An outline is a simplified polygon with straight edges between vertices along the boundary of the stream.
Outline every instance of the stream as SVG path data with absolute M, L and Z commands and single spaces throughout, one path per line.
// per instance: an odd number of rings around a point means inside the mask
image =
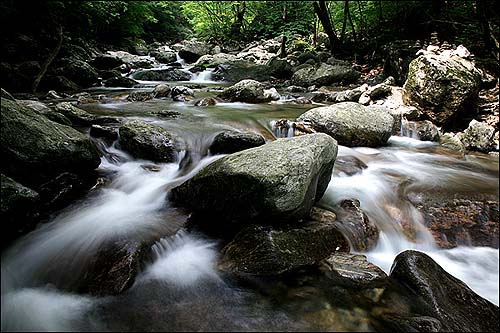
M 183 228 L 188 213 L 170 205 L 166 191 L 193 176 L 198 170 L 224 155 L 208 155 L 208 147 L 216 134 L 226 129 L 260 133 L 268 141 L 292 133 L 278 134 L 273 125 L 279 118 L 293 119 L 314 106 L 294 104 L 278 101 L 267 104 L 223 103 L 206 107 L 197 107 L 188 103 L 157 99 L 144 102 L 126 102 L 125 97 L 133 90 L 151 91 L 158 82 L 140 81 L 140 88 L 96 88 L 87 90 L 94 96 L 104 95 L 101 103 L 80 105 L 83 109 L 94 114 L 147 121 L 167 129 L 182 140 L 185 146 L 176 163 L 158 163 L 135 159 L 112 143 L 98 142 L 104 154 L 98 172 L 106 180 L 103 186 L 90 190 L 87 196 L 55 215 L 50 222 L 39 226 L 2 253 L 1 299 L 2 331 L 32 330 L 49 331 L 138 331 L 311 331 L 324 329 L 314 312 L 334 308 L 337 330 L 373 330 L 365 310 L 348 311 L 334 302 L 327 305 L 326 297 L 315 293 L 299 297 L 278 297 L 272 292 L 262 292 L 227 280 L 217 270 L 219 243 L 201 234 L 189 233 Z M 351 148 L 340 146 L 337 159 L 353 155 L 368 166 L 359 173 L 348 175 L 335 168 L 328 188 L 319 205 L 332 208 L 343 199 L 355 198 L 360 201 L 362 209 L 381 231 L 377 246 L 365 254 L 369 260 L 389 274 L 392 262 L 399 252 L 414 249 L 427 253 L 448 272 L 463 281 L 477 293 L 495 304 L 499 305 L 499 250 L 494 248 L 462 245 L 451 249 L 439 249 L 414 202 L 419 193 L 443 191 L 449 194 L 466 193 L 499 196 L 498 158 L 482 154 L 462 156 L 442 148 L 435 143 L 404 137 L 392 136 L 387 147 L 377 149 L 362 147 Z M 152 245 L 152 261 L 146 263 L 130 289 L 118 296 L 96 297 L 68 292 L 62 287 L 79 281 L 85 273 L 85 265 L 104 243 L 120 237 L 138 239 L 161 239 Z M 193 87 L 197 97 L 212 96 L 227 84 L 210 81 L 210 72 L 202 72 L 186 82 L 169 82 Z M 192 157 L 191 167 L 186 170 L 178 166 L 188 150 Z M 154 113 L 163 110 L 177 111 L 180 115 L 175 118 L 161 118 Z M 409 238 L 402 221 L 410 225 L 413 235 Z M 160 171 L 154 172 L 143 165 L 155 165 Z M 284 293 L 293 294 L 298 290 L 292 289 Z

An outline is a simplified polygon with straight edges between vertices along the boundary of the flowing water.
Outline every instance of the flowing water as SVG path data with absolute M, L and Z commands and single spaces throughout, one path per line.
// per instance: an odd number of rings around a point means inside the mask
M 167 197 L 168 190 L 192 176 L 201 168 L 221 157 L 208 155 L 208 147 L 215 134 L 226 129 L 261 133 L 268 140 L 283 136 L 291 136 L 293 132 L 280 133 L 274 126 L 276 120 L 284 118 L 293 120 L 312 106 L 281 103 L 257 105 L 241 103 L 222 103 L 205 108 L 157 99 L 139 103 L 128 103 L 124 99 L 131 89 L 102 89 L 89 90 L 94 95 L 105 94 L 102 103 L 81 106 L 92 113 L 130 119 L 141 119 L 168 129 L 184 143 L 184 150 L 179 153 L 178 162 L 189 154 L 193 156 L 190 169 L 185 170 L 177 163 L 156 163 L 134 159 L 113 144 L 100 143 L 104 153 L 99 171 L 107 181 L 103 186 L 91 190 L 86 197 L 54 216 L 52 220 L 22 238 L 2 254 L 2 330 L 75 330 L 174 331 L 183 330 L 298 331 L 323 330 L 314 314 L 332 310 L 323 297 L 302 291 L 284 290 L 284 302 L 270 296 L 278 291 L 256 291 L 228 280 L 217 271 L 216 266 L 220 247 L 217 241 L 199 234 L 187 233 L 183 227 L 187 218 L 186 212 L 171 206 Z M 473 195 L 498 195 L 498 158 L 482 155 L 464 157 L 446 151 L 434 143 L 419 141 L 413 138 L 392 136 L 387 147 L 377 149 L 339 147 L 339 158 L 353 156 L 368 166 L 358 174 L 348 175 L 336 169 L 320 205 L 333 208 L 342 199 L 357 198 L 362 208 L 381 231 L 378 245 L 366 254 L 369 260 L 389 273 L 391 264 L 398 253 L 407 249 L 417 249 L 427 253 L 447 271 L 463 281 L 480 295 L 498 305 L 499 265 L 499 249 L 463 245 L 447 250 L 438 248 L 411 196 L 434 191 L 469 193 Z M 120 296 L 94 297 L 70 292 L 72 286 L 80 281 L 91 258 L 106 242 L 120 238 L 157 240 L 151 247 L 151 262 L 146 263 L 132 287 Z M 339 306 L 336 311 L 336 324 L 332 327 L 339 330 L 369 330 L 374 328 L 359 318 L 367 317 L 359 308 L 353 314 Z M 212 95 L 221 85 L 209 84 L 197 89 L 197 97 Z M 159 117 L 154 112 L 166 109 L 179 112 L 180 116 L 172 119 Z M 188 85 L 210 80 L 209 73 L 201 73 L 191 82 L 175 83 Z M 144 85 L 140 90 L 151 91 L 155 83 L 143 81 Z M 160 170 L 156 173 L 143 165 L 153 165 Z

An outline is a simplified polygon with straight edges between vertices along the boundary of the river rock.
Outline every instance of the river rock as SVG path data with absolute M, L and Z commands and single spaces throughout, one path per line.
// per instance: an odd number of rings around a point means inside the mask
M 307 222 L 287 227 L 275 228 L 256 225 L 249 226 L 236 235 L 234 239 L 221 250 L 222 257 L 218 266 L 222 271 L 258 275 L 275 275 L 290 271 L 305 265 L 312 265 L 327 257 L 334 252 L 349 252 L 349 245 L 345 239 L 332 223 Z
M 430 141 L 439 142 L 440 138 L 440 129 L 429 120 L 422 121 L 409 121 L 403 122 L 402 135 L 413 137 L 413 135 L 408 135 L 410 131 L 417 135 L 418 140 L 426 141 Z
M 149 100 L 153 98 L 152 93 L 145 91 L 132 91 L 127 97 L 127 101 L 134 102 L 143 102 Z
M 111 55 L 111 56 L 119 58 L 129 69 L 142 68 L 150 68 L 155 64 L 154 60 L 148 57 L 134 55 L 130 53 L 123 51 L 107 51 L 107 54 Z
M 166 84 L 160 84 L 156 86 L 155 87 L 152 93 L 152 97 L 155 98 L 165 98 L 169 96 L 171 91 L 171 89 L 170 85 Z
M 124 62 L 122 59 L 117 56 L 115 56 L 108 54 L 101 54 L 94 58 L 90 63 L 91 65 L 100 70 L 111 70 L 121 66 Z
M 339 65 L 333 66 L 322 62 L 319 67 L 313 66 L 309 66 L 299 70 L 294 73 L 291 79 L 291 84 L 306 87 L 314 85 L 320 86 L 325 85 L 330 85 L 334 83 L 350 83 L 355 81 L 360 77 L 360 73 L 354 70 L 349 66 Z
M 462 142 L 466 149 L 484 152 L 488 152 L 495 149 L 494 134 L 495 136 L 495 128 L 491 126 L 484 122 L 479 122 L 475 120 L 472 120 L 467 128 L 464 132 L 462 138 Z
M 135 85 L 139 83 L 135 80 L 127 77 L 121 76 L 113 77 L 103 81 L 103 85 L 106 87 L 124 87 L 131 88 L 135 86 Z
M 408 250 L 401 253 L 395 258 L 391 271 L 390 277 L 391 281 L 400 287 L 399 293 L 405 296 L 411 312 L 422 315 L 436 318 L 442 323 L 441 331 L 471 331 L 494 332 L 499 330 L 499 311 L 498 307 L 475 293 L 467 285 L 444 270 L 431 258 L 427 255 L 418 251 Z
M 117 295 L 122 293 L 132 286 L 139 271 L 141 260 L 145 257 L 146 247 L 139 242 L 128 240 L 118 240 L 104 246 L 95 254 L 90 263 L 83 278 L 79 291 L 95 296 Z
M 172 45 L 172 49 L 178 52 L 179 56 L 187 62 L 190 63 L 194 62 L 204 55 L 209 54 L 213 46 L 205 42 L 194 39 L 186 40 L 179 43 Z
M 232 131 L 225 131 L 216 135 L 212 143 L 209 148 L 211 154 L 230 154 L 247 149 L 260 146 L 265 144 L 265 139 L 261 135 L 253 133 L 243 133 Z
M 81 89 L 81 87 L 73 81 L 62 75 L 52 75 L 48 74 L 47 76 L 43 77 L 40 83 L 40 90 L 54 90 L 62 92 L 72 92 L 77 91 Z
M 320 199 L 325 191 L 331 177 L 333 165 L 337 154 L 337 144 L 332 138 L 324 134 L 318 133 L 303 136 L 277 140 L 258 147 L 244 150 L 221 158 L 202 169 L 193 177 L 171 191 L 171 200 L 203 215 L 216 215 L 218 221 L 243 222 L 251 220 L 278 219 L 282 220 L 303 218 L 308 216 L 314 202 Z
M 177 158 L 176 148 L 173 136 L 166 130 L 162 128 L 140 120 L 134 120 L 128 122 L 119 128 L 119 143 L 122 149 L 128 152 L 137 158 L 150 160 L 156 162 L 174 162 Z
M 173 86 L 171 90 L 171 94 L 172 98 L 174 98 L 180 95 L 190 96 L 194 97 L 195 93 L 193 92 L 195 91 L 190 88 L 185 86 Z
M 180 69 L 174 68 L 169 69 L 140 70 L 132 74 L 132 78 L 136 80 L 153 81 L 189 81 L 191 78 L 191 74 L 187 72 Z
M 408 78 L 404 86 L 404 92 L 403 97 L 406 103 L 416 107 L 424 114 L 435 124 L 439 126 L 451 126 L 453 122 L 457 117 L 474 103 L 478 96 L 482 77 L 482 71 L 476 68 L 473 62 L 454 55 L 449 57 L 430 53 L 426 53 L 411 61 L 409 69 Z
M 237 58 L 235 55 L 223 53 L 216 53 L 218 54 L 208 55 L 204 55 L 198 59 L 194 65 L 194 66 L 205 65 L 205 67 L 215 67 L 221 64 L 231 63 L 229 62 L 236 60 Z
M 238 102 L 256 103 L 269 102 L 271 98 L 268 94 L 267 98 L 264 94 L 264 85 L 258 81 L 247 79 L 239 82 L 230 87 L 223 90 L 218 96 L 219 98 L 233 102 L 240 101 Z
M 203 107 L 216 105 L 217 104 L 217 100 L 215 98 L 211 97 L 205 97 L 203 98 L 198 100 L 193 104 L 196 106 Z
M 290 79 L 293 74 L 292 67 L 288 61 L 284 59 L 281 59 L 277 57 L 273 57 L 265 64 L 268 68 L 271 75 L 276 78 L 281 79 Z
M 225 81 L 230 82 L 238 82 L 242 80 L 249 79 L 259 81 L 266 81 L 270 79 L 271 75 L 268 66 L 264 65 L 257 64 L 251 61 L 239 59 L 237 59 L 218 65 L 216 69 L 213 73 L 213 77 L 217 80 Z
M 328 134 L 337 140 L 339 144 L 351 147 L 354 146 L 360 146 L 375 147 L 385 145 L 391 135 L 394 121 L 388 110 L 385 113 L 381 107 L 370 106 L 366 107 L 358 103 L 352 102 L 344 102 L 329 106 L 314 108 L 301 115 L 297 120 L 300 121 L 309 121 L 316 131 Z
M 44 103 L 38 101 L 32 100 L 17 100 L 17 103 L 22 106 L 30 109 L 40 114 L 44 114 L 44 115 L 49 113 L 53 111 Z
M 154 56 L 157 61 L 162 64 L 168 64 L 176 61 L 177 57 L 176 58 L 176 53 L 172 51 L 162 51 L 160 52 Z
M 34 227 L 33 223 L 33 219 L 36 213 L 36 210 L 39 199 L 39 194 L 35 191 L 19 183 L 1 173 L 1 217 L 3 225 L 2 240 L 2 247 L 6 246 L 11 241 Z
M 347 155 L 342 156 L 338 156 L 334 168 L 334 172 L 335 174 L 351 176 L 362 172 L 363 170 L 367 168 L 367 165 L 355 156 Z
M 116 127 L 104 126 L 95 124 L 91 126 L 90 131 L 90 135 L 97 138 L 102 138 L 108 140 L 108 142 L 112 142 L 118 139 L 118 130 Z
M 75 106 L 69 102 L 57 103 L 53 110 L 62 114 L 70 120 L 72 124 L 79 125 L 88 126 L 96 120 L 96 116 L 93 115 Z
M 366 255 L 345 253 L 336 253 L 321 261 L 321 269 L 325 275 L 337 285 L 343 285 L 348 287 L 361 288 L 379 288 L 384 286 L 387 281 L 387 275 L 382 269 L 367 261 Z
M 367 251 L 373 248 L 377 244 L 379 236 L 379 231 L 376 225 L 370 221 L 367 215 L 361 210 L 359 201 L 355 199 L 347 199 L 342 201 L 334 208 L 337 215 L 337 221 L 335 222 L 338 228 L 349 241 L 353 249 L 357 251 Z
M 5 174 L 36 190 L 36 186 L 42 184 L 64 172 L 70 172 L 85 178 L 93 175 L 94 170 L 101 163 L 98 150 L 89 138 L 77 131 L 67 126 L 61 125 L 50 120 L 30 109 L 22 106 L 13 101 L 2 99 L 1 104 L 1 122 L 2 126 L 1 137 L 1 142 L 4 161 L 2 169 Z
M 439 141 L 441 146 L 451 150 L 454 150 L 458 152 L 463 153 L 465 152 L 465 148 L 461 140 L 461 134 L 448 132 L 440 136 L 440 140 Z

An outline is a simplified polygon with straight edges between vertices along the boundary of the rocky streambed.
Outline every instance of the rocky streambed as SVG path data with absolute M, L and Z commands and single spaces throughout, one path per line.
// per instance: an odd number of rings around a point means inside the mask
M 327 331 L 498 331 L 498 156 L 466 150 L 480 142 L 479 130 L 444 142 L 438 128 L 428 121 L 408 122 L 418 109 L 399 105 L 397 99 L 373 103 L 386 93 L 399 94 L 389 80 L 378 87 L 348 88 L 336 91 L 308 92 L 304 88 L 274 87 L 247 78 L 235 84 L 215 82 L 205 75 L 187 76 L 181 63 L 174 81 L 165 81 L 163 69 L 143 70 L 133 88 L 92 88 L 76 95 L 39 102 L 18 99 L 2 90 L 2 150 L 8 159 L 2 169 L 2 214 L 6 223 L 2 261 L 2 330 L 204 331 L 209 330 L 232 331 Z M 293 82 L 312 77 L 320 84 L 333 74 L 319 65 L 314 74 L 309 66 Z

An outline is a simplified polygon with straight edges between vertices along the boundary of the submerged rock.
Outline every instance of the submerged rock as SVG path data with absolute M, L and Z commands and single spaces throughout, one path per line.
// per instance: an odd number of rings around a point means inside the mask
M 205 216 L 216 216 L 216 221 L 243 222 L 278 218 L 282 220 L 303 218 L 308 216 L 314 202 L 320 199 L 325 191 L 331 177 L 333 165 L 337 154 L 337 144 L 332 138 L 324 134 L 317 133 L 298 137 L 277 140 L 259 147 L 249 149 L 223 157 L 202 169 L 193 177 L 171 191 L 170 196 L 171 200 Z
M 157 162 L 174 162 L 177 158 L 176 148 L 173 136 L 166 130 L 162 128 L 140 120 L 134 120 L 128 122 L 119 128 L 119 143 L 122 149 L 128 152 L 137 158 L 145 159 Z
M 152 94 L 150 92 L 142 91 L 132 91 L 127 97 L 127 101 L 134 102 L 141 102 L 149 100 L 153 98 Z
M 379 231 L 376 225 L 370 221 L 367 215 L 361 210 L 359 201 L 355 199 L 348 199 L 340 202 L 336 208 L 337 218 L 336 224 L 340 231 L 345 235 L 353 249 L 357 251 L 367 251 L 373 248 L 377 244 L 379 236 Z
M 427 255 L 418 251 L 408 250 L 401 253 L 395 258 L 391 271 L 390 278 L 392 282 L 399 286 L 398 293 L 404 297 L 412 313 L 433 317 L 441 321 L 441 331 L 472 331 L 493 332 L 499 330 L 499 311 L 498 307 L 475 293 L 467 285 L 444 270 L 431 258 Z
M 356 146 L 378 147 L 386 144 L 392 132 L 394 120 L 388 110 L 379 106 L 372 106 L 366 107 L 358 103 L 352 102 L 344 102 L 329 106 L 314 108 L 301 115 L 297 120 L 300 121 L 308 121 L 316 131 L 325 133 L 331 136 L 337 140 L 339 144 L 351 147 Z
M 196 101 L 194 105 L 197 106 L 203 107 L 216 105 L 217 104 L 217 100 L 215 98 L 211 97 L 205 97 L 201 99 L 200 100 Z
M 296 225 L 273 228 L 255 225 L 250 226 L 244 229 L 228 244 L 221 251 L 222 257 L 218 265 L 220 269 L 226 272 L 241 273 L 260 275 L 275 275 L 290 271 L 305 265 L 312 265 L 327 257 L 332 253 L 339 251 L 344 252 L 349 251 L 349 245 L 345 239 L 332 223 L 307 222 Z
M 96 296 L 115 295 L 121 294 L 132 286 L 140 269 L 140 263 L 146 251 L 146 246 L 136 241 L 124 240 L 119 240 L 111 243 L 101 248 L 91 261 L 86 271 L 79 291 Z
M 265 144 L 265 139 L 261 135 L 253 133 L 243 133 L 232 131 L 227 131 L 217 134 L 209 148 L 211 154 L 230 154 L 247 149 L 260 146 Z

